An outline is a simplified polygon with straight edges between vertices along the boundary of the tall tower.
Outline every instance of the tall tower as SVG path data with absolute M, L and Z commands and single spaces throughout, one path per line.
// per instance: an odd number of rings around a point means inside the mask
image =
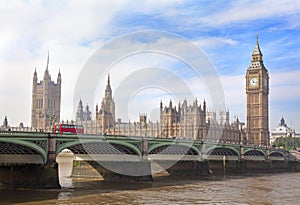
M 31 126 L 36 129 L 41 130 L 47 131 L 51 131 L 51 127 L 54 122 L 60 122 L 60 115 L 61 93 L 61 74 L 59 70 L 57 79 L 57 83 L 51 80 L 51 77 L 48 70 L 49 62 L 49 53 L 48 53 L 46 69 L 44 73 L 44 77 L 42 81 L 38 82 L 37 73 L 35 68 L 33 79 L 32 94 L 32 105 L 31 122 Z
M 115 105 L 114 101 L 112 97 L 112 91 L 110 83 L 110 77 L 108 74 L 108 79 L 105 91 L 105 95 L 103 99 L 102 98 L 101 108 L 98 112 L 98 105 L 96 108 L 96 116 L 97 126 L 99 126 L 101 131 L 104 133 L 106 132 L 109 133 L 113 130 L 110 129 L 113 129 L 115 122 Z
M 246 80 L 247 114 L 247 131 L 246 135 L 248 143 L 258 145 L 269 145 L 269 102 L 268 98 L 269 92 L 269 75 L 267 70 L 263 63 L 263 56 L 260 50 L 258 39 L 258 34 L 256 38 L 256 44 L 252 56 L 251 64 L 247 70 L 246 76 Z

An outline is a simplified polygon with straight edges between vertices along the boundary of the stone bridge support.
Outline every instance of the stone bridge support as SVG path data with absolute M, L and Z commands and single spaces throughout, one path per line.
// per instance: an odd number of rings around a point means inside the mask
M 35 162 L 23 162 L 19 163 L 15 162 L 0 165 L 0 186 L 16 187 L 39 188 L 60 188 L 58 170 L 58 165 L 55 160 L 56 154 L 56 139 L 48 134 L 48 151 L 47 160 L 44 164 Z M 22 155 L 17 156 L 22 158 Z
M 157 161 L 154 163 L 156 163 L 168 172 L 171 177 L 174 176 L 178 177 L 183 176 L 181 177 L 188 176 L 206 176 L 210 174 L 209 166 L 207 161 Z
M 119 161 L 114 162 L 102 161 L 104 162 L 89 161 L 88 163 L 94 168 L 96 169 L 99 174 L 103 177 L 105 181 L 152 181 L 151 169 L 151 165 L 149 161 L 133 161 L 129 162 Z
M 39 188 L 60 188 L 58 177 L 57 167 L 51 167 L 45 166 L 41 164 L 13 164 L 6 166 L 0 166 L 0 186 L 15 187 Z

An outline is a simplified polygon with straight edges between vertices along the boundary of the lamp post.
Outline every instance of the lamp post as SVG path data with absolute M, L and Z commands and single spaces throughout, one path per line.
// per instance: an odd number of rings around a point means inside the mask
M 55 114 L 53 113 L 50 119 L 51 123 L 51 128 L 53 132 L 54 130 L 54 125 L 57 120 L 57 118 Z
M 296 150 L 296 137 L 295 132 L 292 128 L 291 130 L 291 133 L 290 134 L 293 138 L 294 137 L 294 150 Z M 294 136 L 293 136 L 293 135 L 294 135 Z
M 143 126 L 142 125 L 142 124 L 139 126 L 144 127 L 143 128 L 144 130 L 144 136 L 146 139 L 147 135 L 147 122 L 143 122 L 143 125 Z
M 239 125 L 240 130 L 239 131 L 239 141 L 240 153 L 240 157 L 243 161 L 244 157 L 244 152 L 243 143 L 244 145 L 242 138 L 243 131 L 243 127 L 244 123 L 240 122 Z
M 240 122 L 242 123 L 239 123 L 240 128 L 239 135 L 239 144 L 242 145 L 243 144 L 243 140 L 242 137 L 243 139 L 242 133 L 243 135 L 243 129 L 244 123 Z

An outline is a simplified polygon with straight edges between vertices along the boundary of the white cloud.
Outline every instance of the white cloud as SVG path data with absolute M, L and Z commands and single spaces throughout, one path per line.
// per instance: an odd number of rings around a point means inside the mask
M 300 2 L 291 0 L 277 1 L 266 0 L 262 1 L 234 1 L 229 3 L 230 9 L 202 18 L 201 20 L 209 24 L 215 26 L 228 24 L 232 23 L 249 21 L 259 19 L 271 17 L 276 16 L 278 17 L 286 15 L 291 15 L 299 12 L 300 8 Z
M 0 95 L 2 100 L 0 104 L 0 117 L 8 114 L 8 118 L 11 124 L 16 125 L 22 120 L 26 125 L 30 124 L 32 77 L 35 67 L 37 67 L 39 81 L 43 76 L 46 64 L 47 51 L 50 51 L 50 73 L 55 81 L 60 67 L 63 81 L 62 88 L 62 116 L 71 117 L 73 109 L 72 108 L 73 90 L 78 75 L 85 62 L 95 49 L 101 45 L 105 38 L 109 38 L 112 31 L 109 24 L 119 10 L 123 8 L 129 1 L 115 2 L 111 2 L 91 1 L 87 2 L 77 1 L 38 2 L 34 1 L 13 1 L 9 3 L 1 1 L 0 6 L 0 23 L 1 27 L 0 40 Z
M 17 125 L 21 121 L 28 125 L 30 124 L 31 97 L 31 86 L 34 67 L 37 67 L 39 79 L 41 79 L 45 68 L 47 51 L 50 50 L 50 72 L 55 81 L 59 67 L 62 74 L 62 115 L 64 119 L 71 119 L 73 115 L 73 93 L 77 78 L 82 68 L 87 60 L 103 42 L 110 40 L 121 28 L 113 24 L 112 20 L 118 17 L 119 11 L 132 13 L 140 12 L 162 21 L 167 21 L 173 31 L 188 31 L 187 35 L 196 36 L 203 31 L 211 33 L 207 26 L 217 27 L 218 29 L 231 24 L 272 17 L 281 17 L 288 22 L 287 28 L 291 29 L 299 27 L 298 16 L 300 9 L 300 3 L 296 1 L 234 1 L 212 12 L 204 6 L 202 11 L 197 7 L 190 5 L 186 8 L 184 1 L 167 1 L 113 1 L 109 2 L 97 1 L 84 2 L 80 1 L 56 1 L 52 2 L 39 1 L 13 1 L 9 3 L 0 0 L 0 95 L 1 99 L 0 106 L 0 117 L 8 116 L 10 124 Z M 300 98 L 298 80 L 300 76 L 299 71 L 293 71 L 288 73 L 271 73 L 271 87 L 270 100 L 285 103 Z M 245 113 L 245 101 L 244 76 L 220 76 L 225 92 L 226 104 L 232 115 L 238 115 L 242 120 Z M 136 58 L 131 62 L 125 61 L 120 64 L 123 70 L 111 73 L 113 89 L 117 87 L 119 82 L 126 74 L 144 66 L 173 68 L 175 62 L 166 59 L 149 57 L 147 58 Z M 216 49 L 216 55 L 222 55 L 222 51 L 217 51 L 223 46 L 237 46 L 238 41 L 226 35 L 212 32 L 213 37 L 201 38 L 194 42 L 197 46 Z M 200 103 L 205 98 L 210 106 L 209 94 L 203 82 L 199 83 L 199 78 L 192 79 L 187 75 L 189 85 L 196 94 Z M 156 28 L 155 25 L 146 25 L 142 22 L 126 22 L 122 26 L 131 31 L 141 27 L 145 28 Z M 287 38 L 284 33 L 278 41 L 268 45 L 270 49 L 283 44 Z M 169 42 L 162 38 L 158 43 L 162 47 L 169 47 Z M 99 89 L 97 102 L 100 103 L 104 90 Z M 127 44 L 123 42 L 122 47 L 139 45 Z M 149 104 L 158 106 L 159 100 L 156 105 L 152 99 Z M 283 59 L 275 58 L 267 61 L 278 61 Z M 183 47 L 180 43 L 176 45 L 179 50 Z M 195 58 L 198 56 L 191 52 L 190 56 Z M 272 113 L 283 112 L 272 109 Z M 178 69 L 178 75 L 182 74 L 182 70 Z M 92 111 L 96 108 L 89 104 Z M 131 27 L 130 23 L 138 24 Z M 293 122 L 300 122 L 296 118 Z M 169 26 L 164 29 L 169 31 Z M 294 58 L 299 57 L 294 53 Z M 186 50 L 182 50 L 183 55 Z
M 300 91 L 299 93 L 300 88 L 300 84 L 299 80 L 300 76 L 300 70 L 294 70 L 296 71 L 281 72 L 275 73 L 271 73 L 270 80 L 270 88 L 271 86 L 270 93 L 271 97 L 272 95 L 272 100 L 277 101 L 282 101 L 282 102 L 291 100 L 298 99 L 300 104 Z
M 193 41 L 195 44 L 201 48 L 213 48 L 222 46 L 227 45 L 233 46 L 238 44 L 238 41 L 232 39 L 227 37 L 208 37 L 200 39 Z

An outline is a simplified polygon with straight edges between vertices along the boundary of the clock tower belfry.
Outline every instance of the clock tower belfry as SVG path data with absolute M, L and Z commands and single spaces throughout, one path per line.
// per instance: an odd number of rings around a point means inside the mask
M 246 97 L 247 107 L 246 111 L 247 121 L 246 137 L 249 144 L 262 145 L 269 145 L 269 101 L 268 97 L 269 93 L 269 75 L 267 70 L 263 63 L 263 56 L 260 50 L 258 39 L 258 34 L 256 37 L 256 44 L 252 56 L 251 64 L 247 70 L 246 77 Z

